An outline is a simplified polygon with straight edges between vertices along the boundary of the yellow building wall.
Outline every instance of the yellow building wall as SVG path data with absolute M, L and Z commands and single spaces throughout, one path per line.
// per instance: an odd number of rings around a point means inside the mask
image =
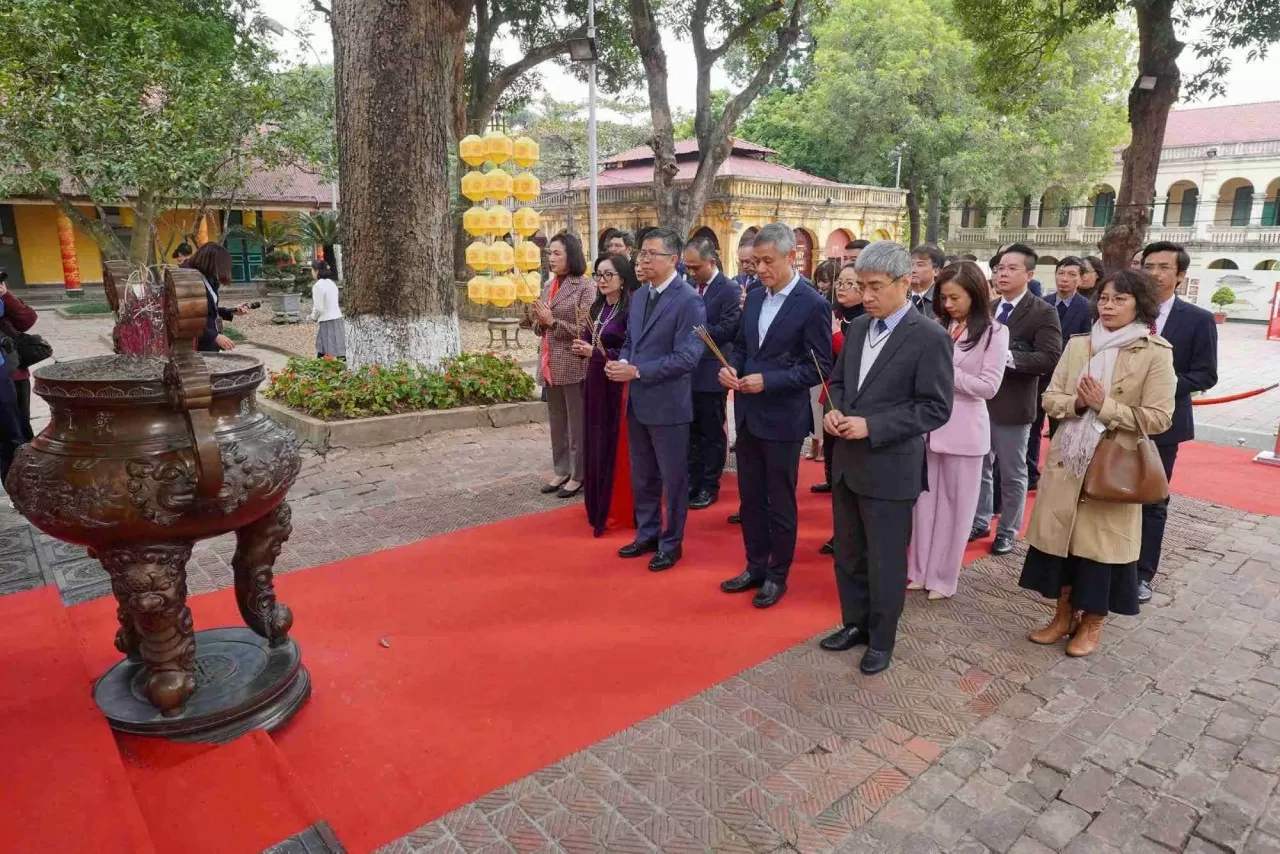
M 22 258 L 24 279 L 28 286 L 64 283 L 61 255 L 57 233 L 56 210 L 52 205 L 13 205 L 18 248 Z M 76 244 L 81 280 L 85 283 L 101 281 L 102 257 L 95 240 L 76 228 Z

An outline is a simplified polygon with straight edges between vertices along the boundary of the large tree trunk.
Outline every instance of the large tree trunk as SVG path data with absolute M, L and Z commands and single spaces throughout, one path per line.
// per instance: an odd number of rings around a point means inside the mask
M 458 34 L 464 30 L 469 3 L 423 0 L 370 3 L 363 0 L 335 0 L 333 12 L 339 153 L 343 189 L 344 263 L 346 267 L 348 361 L 353 365 L 406 361 L 434 367 L 461 350 L 453 272 L 453 232 L 450 213 L 449 158 L 453 156 L 450 131 Z
M 914 247 L 920 243 L 921 219 L 919 201 L 918 184 L 910 181 L 906 199 L 909 222 L 909 246 Z
M 941 217 L 941 192 L 939 188 L 939 182 L 934 181 L 928 188 L 927 219 L 925 241 L 934 245 L 938 245 L 939 240 Z
M 154 194 L 147 191 L 139 190 L 136 197 L 134 209 L 135 216 L 131 239 L 129 259 L 133 267 L 148 266 L 154 264 L 153 249 L 154 222 L 158 213 Z
M 1150 211 L 1168 115 L 1179 94 L 1180 78 L 1177 59 L 1184 45 L 1176 37 L 1173 20 L 1174 0 L 1141 0 L 1135 3 L 1139 36 L 1138 77 L 1129 93 L 1128 104 L 1132 140 L 1123 155 L 1123 169 L 1113 221 L 1102 239 L 1102 255 L 1105 268 L 1109 271 L 1127 268 L 1132 257 L 1145 243 L 1150 222 Z M 1140 88 L 1145 77 L 1155 78 L 1155 87 L 1151 89 Z

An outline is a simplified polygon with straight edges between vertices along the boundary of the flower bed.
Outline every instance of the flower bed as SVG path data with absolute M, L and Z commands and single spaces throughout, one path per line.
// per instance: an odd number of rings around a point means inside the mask
M 513 359 L 488 353 L 476 354 L 466 353 L 447 361 L 443 371 L 429 371 L 419 366 L 401 363 L 392 366 L 369 365 L 353 370 L 338 360 L 291 358 L 283 371 L 273 373 L 262 395 L 313 417 L 328 421 L 532 400 L 535 390 L 533 378 Z

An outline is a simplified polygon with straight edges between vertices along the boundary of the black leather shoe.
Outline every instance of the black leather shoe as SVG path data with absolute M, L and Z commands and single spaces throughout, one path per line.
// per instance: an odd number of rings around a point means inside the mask
M 718 500 L 718 496 L 706 490 L 700 492 L 690 500 L 689 507 L 696 510 L 707 509 Z
M 988 536 L 990 532 L 989 526 L 985 527 L 979 526 L 974 526 L 969 533 L 968 539 L 970 542 L 984 538 Z
M 820 547 L 820 554 L 827 555 L 834 555 L 834 540 L 832 537 Z
M 755 607 L 761 609 L 768 608 L 774 605 L 782 598 L 786 591 L 786 585 L 770 580 L 766 580 L 761 588 L 753 598 L 752 603 Z
M 648 567 L 651 571 L 656 572 L 667 570 L 675 566 L 682 556 L 682 547 L 676 547 L 672 552 L 658 551 L 649 562 Z
M 583 483 L 579 483 L 578 486 L 571 490 L 561 487 L 555 494 L 557 498 L 566 499 L 575 497 L 583 490 Z
M 873 675 L 882 672 L 890 666 L 892 657 L 892 650 L 883 651 L 868 647 L 860 663 L 860 671 L 866 675 Z
M 730 515 L 727 521 L 731 524 L 741 524 L 742 520 L 740 514 L 736 513 Z
M 820 641 L 820 648 L 829 651 L 845 651 L 860 645 L 868 644 L 868 639 L 866 633 L 856 626 L 846 626 Z
M 658 551 L 658 543 L 656 540 L 644 542 L 637 541 L 619 548 L 618 555 L 625 558 L 633 558 L 640 557 L 646 554 Z
M 826 482 L 811 485 L 811 492 L 816 493 L 831 493 L 832 489 L 831 483 Z
M 1014 550 L 1013 538 L 1007 535 L 997 535 L 990 549 L 990 553 L 994 555 L 1005 555 L 1010 553 Z
M 543 485 L 540 490 L 542 494 L 550 494 L 558 492 L 564 485 L 571 478 L 567 477 L 559 481 Z
M 763 577 L 753 577 L 749 570 L 744 570 L 743 572 L 731 579 L 725 581 L 720 584 L 720 588 L 723 592 L 730 593 L 738 593 L 761 587 L 765 583 Z
M 1140 603 L 1146 603 L 1150 602 L 1153 596 L 1153 591 L 1148 581 L 1140 580 L 1138 586 L 1138 591 L 1137 598 Z

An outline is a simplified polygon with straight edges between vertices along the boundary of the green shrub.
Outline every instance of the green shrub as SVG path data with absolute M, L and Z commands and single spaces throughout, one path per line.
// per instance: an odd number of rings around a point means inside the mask
M 1236 300 L 1236 296 L 1230 287 L 1224 286 L 1218 289 L 1211 297 L 1211 304 L 1219 307 L 1220 309 L 1233 304 Z
M 247 340 L 247 336 L 238 329 L 230 325 L 225 325 L 221 333 L 234 342 L 239 343 L 243 342 Z
M 446 361 L 443 371 L 430 371 L 404 362 L 391 366 L 367 365 L 351 371 L 344 362 L 332 359 L 291 358 L 283 371 L 273 373 L 263 395 L 309 415 L 326 420 L 355 418 L 415 411 L 528 400 L 534 398 L 534 379 L 512 358 L 485 353 L 479 354 L 467 353 Z
M 62 308 L 67 314 L 76 315 L 86 315 L 107 314 L 111 312 L 110 306 L 104 302 L 81 302 L 66 305 Z

